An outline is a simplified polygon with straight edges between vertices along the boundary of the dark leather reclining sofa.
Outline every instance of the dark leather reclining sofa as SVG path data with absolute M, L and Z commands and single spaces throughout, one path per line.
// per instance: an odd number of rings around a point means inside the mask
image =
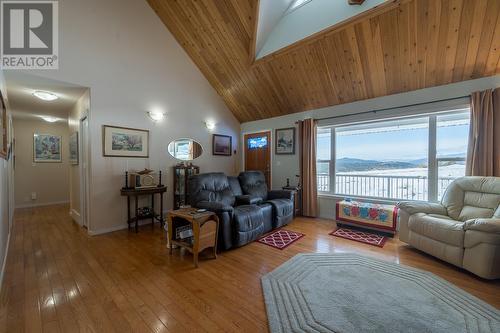
M 229 177 L 222 173 L 207 173 L 191 176 L 188 181 L 188 189 L 191 206 L 215 212 L 219 218 L 219 228 L 218 249 L 223 250 L 244 245 L 255 240 L 265 233 L 287 224 L 293 220 L 293 192 L 281 190 L 275 191 L 269 191 L 263 173 L 259 171 L 242 172 L 238 177 Z

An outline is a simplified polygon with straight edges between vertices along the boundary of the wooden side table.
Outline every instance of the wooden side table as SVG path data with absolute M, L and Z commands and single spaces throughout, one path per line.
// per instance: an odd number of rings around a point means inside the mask
M 185 248 L 193 254 L 193 259 L 195 267 L 198 268 L 198 254 L 208 248 L 213 248 L 213 254 L 214 258 L 217 258 L 217 249 L 218 227 L 219 220 L 216 214 L 208 211 L 199 213 L 193 208 L 186 208 L 172 211 L 168 213 L 168 238 L 170 246 L 170 254 L 172 254 L 172 245 L 176 245 Z M 175 230 L 179 224 L 186 225 L 186 224 L 191 225 L 193 232 L 192 241 L 176 239 Z
M 121 195 L 127 197 L 127 220 L 129 231 L 131 224 L 135 223 L 135 231 L 138 232 L 138 224 L 139 220 L 147 219 L 151 219 L 152 224 L 153 228 L 155 220 L 159 221 L 162 228 L 164 223 L 163 214 L 163 194 L 166 192 L 167 188 L 166 186 L 160 186 L 154 187 L 141 189 L 129 188 L 121 188 Z M 141 196 L 147 196 L 151 196 L 151 213 L 147 215 L 139 215 L 138 198 Z M 154 210 L 154 198 L 155 194 L 160 194 L 160 214 L 156 214 Z M 131 206 L 130 201 L 131 197 L 133 197 L 135 202 L 135 213 L 133 217 L 131 216 L 130 207 Z

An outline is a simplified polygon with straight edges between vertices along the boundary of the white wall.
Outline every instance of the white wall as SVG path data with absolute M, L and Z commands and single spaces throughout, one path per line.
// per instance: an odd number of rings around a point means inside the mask
M 14 118 L 13 122 L 15 133 L 15 154 L 16 158 L 15 193 L 15 202 L 16 208 L 30 207 L 64 203 L 69 202 L 69 170 L 68 123 L 62 121 L 51 123 L 45 121 L 41 119 L 31 118 L 19 118 Z M 33 136 L 35 133 L 42 134 L 49 134 L 61 136 L 62 162 L 58 163 L 33 163 Z M 36 199 L 31 198 L 31 193 L 36 193 Z
M 0 276 L 0 287 L 2 283 L 5 266 L 5 260 L 7 256 L 8 247 L 10 235 L 10 231 L 14 208 L 12 173 L 13 175 L 12 163 L 13 159 L 12 158 L 8 161 L 0 157 L 0 265 L 1 269 Z M 8 132 L 8 142 L 11 142 L 12 134 L 10 111 L 8 105 L 8 97 L 6 94 L 6 90 L 3 72 L 0 69 L 0 89 L 1 90 L 7 105 L 7 120 L 9 125 Z
M 125 225 L 126 215 L 125 199 L 118 194 L 123 184 L 123 174 L 126 164 L 126 158 L 102 157 L 102 125 L 116 125 L 150 130 L 150 159 L 129 159 L 129 168 L 142 168 L 147 167 L 169 169 L 177 162 L 167 154 L 168 143 L 175 138 L 192 137 L 204 146 L 204 154 L 194 162 L 200 166 L 202 172 L 221 171 L 231 174 L 238 172 L 239 157 L 216 157 L 211 155 L 211 134 L 206 129 L 204 123 L 207 119 L 217 122 L 215 133 L 233 136 L 234 149 L 237 149 L 240 125 L 211 86 L 147 3 L 142 0 L 60 0 L 60 69 L 56 71 L 29 71 L 34 74 L 83 86 L 90 88 L 91 172 L 90 233 L 99 233 L 118 229 Z M 158 109 L 167 112 L 168 116 L 163 122 L 155 124 L 146 117 L 146 111 Z M 172 171 L 166 175 L 170 186 L 165 204 L 172 207 Z
M 311 117 L 317 119 L 335 116 L 351 115 L 362 112 L 387 108 L 395 108 L 422 103 L 433 102 L 466 96 L 472 92 L 500 86 L 500 75 L 436 87 L 423 89 L 411 92 L 387 96 L 314 110 L 278 117 L 241 124 L 242 133 L 240 139 L 247 133 L 263 130 L 272 130 L 274 143 L 274 129 L 295 126 L 296 121 Z M 299 173 L 299 155 L 275 155 L 273 146 L 272 183 L 272 188 L 279 188 L 286 183 L 286 177 L 290 179 L 295 186 L 295 175 Z M 322 197 L 320 201 L 320 216 L 333 218 L 333 207 L 332 198 Z M 386 111 L 385 115 L 395 114 L 399 115 L 407 110 L 411 111 L 411 107 L 407 109 L 395 109 Z M 365 120 L 367 115 L 346 117 L 350 121 Z M 369 115 L 372 119 L 378 115 Z

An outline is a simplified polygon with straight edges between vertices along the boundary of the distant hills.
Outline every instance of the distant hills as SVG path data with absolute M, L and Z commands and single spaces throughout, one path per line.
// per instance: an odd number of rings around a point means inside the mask
M 352 158 L 341 158 L 336 161 L 336 168 L 337 172 L 354 172 L 359 171 L 382 170 L 398 169 L 421 168 L 427 167 L 428 159 L 424 158 L 406 161 L 388 161 L 368 160 Z M 328 173 L 328 164 L 319 164 L 317 172 L 320 173 Z M 449 154 L 445 157 L 463 157 L 463 154 Z M 460 164 L 464 162 L 451 162 L 454 164 Z
M 351 158 L 341 158 L 336 161 L 336 168 L 337 172 L 367 171 L 372 170 L 404 169 L 410 168 L 414 168 L 426 163 L 426 159 L 422 160 L 418 160 L 406 162 L 396 161 L 387 161 L 367 160 Z

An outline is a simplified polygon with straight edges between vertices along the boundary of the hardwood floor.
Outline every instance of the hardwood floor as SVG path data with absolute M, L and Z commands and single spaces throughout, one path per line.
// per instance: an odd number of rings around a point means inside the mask
M 415 250 L 394 239 L 389 240 L 383 249 L 334 237 L 327 235 L 335 227 L 332 221 L 299 218 L 286 228 L 306 234 L 304 238 L 282 251 L 255 242 L 239 249 L 221 253 L 216 260 L 200 258 L 200 268 L 194 269 L 191 255 L 175 249 L 173 257 L 168 255 L 164 236 L 159 227 L 143 226 L 138 234 L 126 230 L 100 236 L 89 237 L 84 230 L 70 220 L 67 206 L 52 206 L 17 211 L 11 239 L 0 302 L 0 332 L 182 332 L 266 332 L 268 328 L 260 281 L 260 277 L 300 252 L 341 252 L 352 251 L 431 271 L 493 305 L 500 308 L 500 281 L 485 281 Z

